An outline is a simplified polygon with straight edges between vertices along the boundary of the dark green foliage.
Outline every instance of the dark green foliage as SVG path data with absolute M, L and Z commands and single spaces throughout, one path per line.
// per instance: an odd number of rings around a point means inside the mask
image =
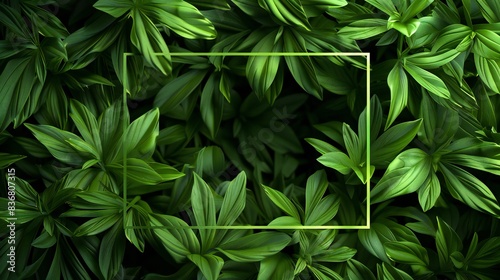
M 0 2 L 0 173 L 4 179 L 0 180 L 0 279 L 472 279 L 497 279 L 500 272 L 500 212 L 498 180 L 500 175 L 500 136 L 498 132 L 500 103 L 500 3 L 496 0 L 150 0 L 49 1 L 15 0 Z M 370 53 L 370 69 L 364 56 L 333 56 L 279 55 L 275 53 L 328 53 Z M 15 217 L 15 272 L 9 271 L 10 224 Z M 14 194 L 9 190 L 15 168 L 15 215 L 10 213 Z M 327 226 L 347 226 L 351 229 L 332 229 Z M 369 183 L 371 190 L 369 200 L 365 189 Z M 255 56 L 234 53 L 260 53 Z

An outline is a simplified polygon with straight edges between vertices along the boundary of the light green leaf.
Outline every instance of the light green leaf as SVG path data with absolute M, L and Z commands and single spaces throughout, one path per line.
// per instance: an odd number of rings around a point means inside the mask
M 216 249 L 232 260 L 238 262 L 253 262 L 260 261 L 279 252 L 288 245 L 291 240 L 291 237 L 284 233 L 274 232 L 260 232 L 254 234 L 248 235 L 228 242 L 221 245 Z
M 70 103 L 71 112 L 70 115 L 78 129 L 84 140 L 88 142 L 93 146 L 101 153 L 101 142 L 99 132 L 99 127 L 97 121 L 94 115 L 81 103 L 76 100 L 72 99 Z
M 363 245 L 372 255 L 377 257 L 381 260 L 385 262 L 389 263 L 390 261 L 385 253 L 384 244 L 391 241 L 397 241 L 396 238 L 390 229 L 386 225 L 376 222 L 372 223 L 369 230 L 362 230 L 358 231 L 358 236 L 359 240 Z
M 460 168 L 448 163 L 439 163 L 439 170 L 443 173 L 446 183 L 446 185 L 452 196 L 456 199 L 466 204 L 476 210 L 488 213 L 496 217 L 500 217 L 500 207 L 498 202 L 491 190 L 482 182 L 470 173 L 461 168 Z
M 240 172 L 229 184 L 224 197 L 221 208 L 218 218 L 217 223 L 218 226 L 227 226 L 233 224 L 244 209 L 246 202 L 246 175 L 244 172 Z
M 176 262 L 182 262 L 191 254 L 200 254 L 200 244 L 194 232 L 190 229 L 188 224 L 182 220 L 176 217 L 157 214 L 150 214 L 150 222 L 152 227 L 155 227 L 152 230 L 159 239 Z M 167 229 L 167 227 L 174 228 L 172 229 Z
M 404 58 L 405 64 L 410 63 L 415 65 L 424 69 L 435 69 L 440 67 L 450 62 L 456 58 L 460 53 L 454 49 L 449 50 L 440 50 L 436 52 L 422 52 L 410 55 Z
M 127 148 L 127 156 L 136 158 L 149 159 L 154 153 L 156 142 L 156 138 L 159 134 L 159 110 L 156 108 L 143 115 L 131 123 L 124 134 L 124 139 L 122 140 Z
M 212 255 L 207 255 L 191 254 L 187 256 L 189 260 L 196 264 L 196 265 L 201 271 L 207 280 L 214 280 L 218 279 L 221 270 L 224 264 L 224 260 L 218 256 Z
M 378 35 L 387 31 L 387 21 L 382 19 L 370 18 L 372 19 L 364 19 L 355 21 L 347 26 L 340 29 L 338 33 L 340 36 L 344 36 L 350 39 L 355 40 L 360 40 L 370 38 Z
M 301 218 L 295 206 L 289 198 L 279 191 L 273 189 L 269 187 L 262 185 L 266 194 L 273 202 L 273 203 L 289 215 L 300 221 L 302 219 Z
M 283 71 L 280 66 L 281 62 L 281 58 L 278 56 L 250 56 L 246 65 L 246 76 L 252 88 L 259 98 L 267 97 L 268 103 L 273 103 L 281 91 L 283 84 Z M 252 52 L 279 52 L 283 51 L 283 43 L 277 30 L 266 35 L 256 44 L 252 50 Z
M 408 81 L 406 73 L 404 71 L 401 63 L 397 62 L 389 73 L 387 78 L 387 82 L 389 86 L 391 95 L 390 102 L 390 108 L 385 127 L 385 131 L 389 128 L 406 106 L 408 101 Z
M 309 216 L 306 216 L 304 223 L 304 225 L 323 225 L 328 222 L 332 220 L 335 215 L 336 215 L 340 205 L 340 197 L 336 195 L 332 194 L 327 196 L 320 200 L 316 207 L 310 212 Z
M 403 12 L 401 17 L 400 20 L 402 22 L 406 22 L 414 17 L 421 12 L 431 4 L 435 1 L 433 0 L 414 0 L 408 8 Z
M 477 4 L 478 4 L 481 11 L 481 13 L 486 20 L 490 23 L 496 23 L 500 22 L 500 6 L 498 2 L 494 0 L 477 0 Z
M 495 92 L 500 93 L 500 80 L 496 77 L 499 77 L 500 73 L 500 65 L 498 60 L 493 60 L 485 58 L 475 53 L 474 56 L 474 60 L 479 77 L 489 88 Z
M 500 58 L 500 44 L 497 42 L 500 42 L 500 36 L 494 32 L 490 30 L 481 29 L 475 31 L 475 35 L 476 40 L 474 41 L 473 50 L 474 53 L 488 59 L 499 60 Z
M 435 204 L 441 193 L 441 189 L 440 182 L 438 178 L 434 172 L 430 172 L 429 176 L 424 184 L 425 185 L 418 190 L 418 199 L 420 204 L 423 211 L 427 211 L 431 209 Z
M 405 151 L 398 155 L 389 165 L 384 175 L 371 191 L 371 204 L 379 203 L 395 197 L 411 193 L 416 191 L 423 186 L 428 177 L 432 167 L 432 158 L 422 150 L 414 148 Z
M 293 280 L 294 278 L 293 269 L 294 271 L 293 263 L 291 259 L 288 255 L 281 253 L 276 254 L 268 257 L 260 261 L 259 274 L 258 272 L 257 280 L 277 279 L 288 280 Z
M 86 154 L 79 152 L 71 145 L 66 140 L 73 139 L 79 141 L 84 142 L 81 138 L 74 134 L 51 126 L 45 125 L 39 125 L 37 126 L 29 124 L 24 125 L 29 129 L 30 129 L 35 136 L 49 151 L 54 157 L 62 162 L 72 165 L 80 166 L 89 159 L 93 158 L 90 154 Z
M 357 165 L 358 165 L 363 161 L 361 157 L 362 149 L 363 147 L 361 146 L 360 139 L 359 139 L 357 134 L 352 130 L 348 124 L 344 123 L 343 126 L 343 137 L 346 149 L 350 158 L 356 166 Z
M 328 181 L 324 170 L 317 171 L 307 179 L 306 187 L 305 202 L 305 212 L 306 220 L 312 211 L 318 204 L 323 197 L 328 187 Z
M 426 250 L 422 245 L 411 242 L 405 241 L 395 241 L 393 242 L 388 242 L 384 244 L 385 249 L 388 256 L 393 260 L 397 262 L 406 264 L 428 266 L 429 264 L 429 258 Z
M 80 225 L 74 232 L 75 236 L 95 235 L 107 230 L 118 222 L 121 218 L 123 214 L 112 214 L 114 215 L 105 216 L 94 218 Z
M 359 169 L 354 163 L 345 153 L 341 152 L 328 152 L 323 155 L 317 159 L 320 163 L 326 166 L 334 169 L 345 175 L 350 174 L 348 173 L 352 170 Z
M 420 21 L 417 19 L 411 19 L 406 22 L 401 22 L 400 19 L 399 15 L 395 15 L 397 16 L 391 16 L 387 22 L 387 29 L 394 29 L 398 31 L 407 37 L 411 36 L 416 32 L 420 25 Z
M 419 130 L 422 120 L 417 120 L 403 123 L 393 126 L 382 134 L 379 138 L 375 140 L 371 147 L 371 164 L 376 165 L 385 166 L 409 144 L 414 138 Z
M 404 69 L 423 87 L 439 97 L 447 99 L 451 98 L 450 97 L 450 93 L 448 89 L 444 83 L 439 77 L 434 74 L 419 67 L 410 63 L 404 64 Z
M 193 210 L 195 220 L 197 226 L 216 226 L 216 213 L 215 202 L 212 190 L 203 180 L 200 176 L 194 173 L 194 181 L 191 198 L 191 203 Z M 211 245 L 215 237 L 215 229 L 200 229 L 201 245 L 201 252 L 205 252 L 207 250 L 211 248 Z
M 149 0 L 141 9 L 151 18 L 166 26 L 179 35 L 187 39 L 215 39 L 217 34 L 213 24 L 195 7 L 186 1 L 180 0 L 170 0 L 167 2 L 160 0 Z
M 324 141 L 312 138 L 306 138 L 305 140 L 317 150 L 315 151 L 317 151 L 323 155 L 330 152 L 341 152 L 341 151 L 332 145 Z
M 324 251 L 324 252 L 314 256 L 314 260 L 320 262 L 345 262 L 351 259 L 356 254 L 357 250 L 345 246 L 341 246 L 343 247 L 328 249 L 330 250 Z
M 394 7 L 393 1 L 377 0 L 365 0 L 373 6 L 382 11 L 388 15 L 392 15 L 398 12 L 398 11 L 395 6 Z
M 135 47 L 144 55 L 144 57 L 149 64 L 155 67 L 165 75 L 171 72 L 172 68 L 169 50 L 163 38 L 155 24 L 151 20 L 150 18 L 137 9 L 132 9 L 131 15 L 133 22 L 132 28 L 130 36 L 130 40 Z M 162 53 L 162 55 L 158 55 L 155 53 Z
M 309 31 L 311 27 L 308 21 L 307 15 L 306 15 L 300 0 L 284 0 L 280 1 L 276 0 L 258 0 L 259 5 L 274 16 L 280 21 L 288 25 L 301 27 Z

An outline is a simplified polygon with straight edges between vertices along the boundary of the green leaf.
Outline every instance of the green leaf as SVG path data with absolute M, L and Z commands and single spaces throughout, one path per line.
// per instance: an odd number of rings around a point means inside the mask
M 155 95 L 154 106 L 159 108 L 162 114 L 167 114 L 174 109 L 193 93 L 195 89 L 199 86 L 206 74 L 206 70 L 191 70 L 180 76 L 173 79 L 162 87 L 156 96 Z
M 463 169 L 447 163 L 439 163 L 439 170 L 443 173 L 446 183 L 446 185 L 452 196 L 456 199 L 466 204 L 476 210 L 492 214 L 496 217 L 500 217 L 500 206 L 497 200 L 489 188 L 482 182 L 470 173 Z
M 20 155 L 15 155 L 4 153 L 0 153 L 0 168 L 3 169 L 4 169 L 8 167 L 12 164 L 24 158 L 26 158 L 26 156 Z
M 196 167 L 195 172 L 201 176 L 205 175 L 212 176 L 219 176 L 227 168 L 226 164 L 224 154 L 221 148 L 217 146 L 206 146 L 199 151 L 196 160 Z
M 297 209 L 290 199 L 287 197 L 282 193 L 269 187 L 262 185 L 267 196 L 272 200 L 274 204 L 284 211 L 286 213 L 296 219 L 300 221 L 302 219 L 301 218 Z
M 279 252 L 288 245 L 291 240 L 291 237 L 284 233 L 274 232 L 258 232 L 260 233 L 251 234 L 225 243 L 221 245 L 216 249 L 232 260 L 238 262 L 255 262 L 260 261 Z
M 405 22 L 401 22 L 401 18 L 397 15 L 395 16 L 391 16 L 387 22 L 387 29 L 394 29 L 398 31 L 407 37 L 411 36 L 416 32 L 420 25 L 420 21 L 417 19 L 411 19 Z
M 127 12 L 134 7 L 134 2 L 129 0 L 99 0 L 92 6 L 95 8 L 109 14 L 114 17 L 116 18 L 121 16 Z
M 474 60 L 479 77 L 489 88 L 495 92 L 500 92 L 500 82 L 497 78 L 500 74 L 500 65 L 498 60 L 493 60 L 485 58 L 477 54 L 474 54 Z
M 385 131 L 389 128 L 406 106 L 408 101 L 408 80 L 401 63 L 397 62 L 389 73 L 387 78 L 387 82 L 389 86 L 391 95 L 390 104 L 390 108 L 385 127 Z
M 432 164 L 432 160 L 430 156 L 421 150 L 414 148 L 405 151 L 398 155 L 389 165 L 386 171 L 380 180 L 375 186 L 371 192 L 371 204 L 379 203 L 395 197 L 411 193 L 416 191 L 424 185 L 431 171 Z
M 363 245 L 372 255 L 377 257 L 381 260 L 388 263 L 390 262 L 385 252 L 384 246 L 387 242 L 396 241 L 396 238 L 390 229 L 386 225 L 376 222 L 372 223 L 369 230 L 362 230 L 358 231 L 358 236 L 359 240 Z
M 218 256 L 212 255 L 205 255 L 191 254 L 187 256 L 201 271 L 205 277 L 209 280 L 214 280 L 218 279 L 221 270 L 224 264 L 224 260 Z
M 67 131 L 61 130 L 52 126 L 44 125 L 39 125 L 37 126 L 29 124 L 25 124 L 26 127 L 32 131 L 35 136 L 49 151 L 54 157 L 62 162 L 72 165 L 80 166 L 89 159 L 91 158 L 90 154 L 87 154 L 79 152 L 70 144 L 66 141 L 70 139 L 74 139 L 77 141 L 84 142 L 81 138 L 74 134 Z
M 314 256 L 314 260 L 320 262 L 345 262 L 351 259 L 356 254 L 357 250 L 344 246 L 341 247 L 332 249 L 323 252 Z
M 224 196 L 217 222 L 217 226 L 227 226 L 232 225 L 243 211 L 245 207 L 246 201 L 246 182 L 247 178 L 244 172 L 240 172 L 229 184 L 229 185 Z
M 120 139 L 124 132 L 124 122 L 128 127 L 129 123 L 129 116 L 128 111 L 123 112 L 122 104 L 119 102 L 115 102 L 103 112 L 100 116 L 98 120 L 99 132 L 100 137 L 102 146 L 102 150 L 105 151 L 103 161 L 106 163 L 110 163 L 114 161 L 118 155 L 119 151 L 121 147 Z
M 362 161 L 361 155 L 362 151 L 362 148 L 360 140 L 357 134 L 352 130 L 348 124 L 344 123 L 343 126 L 343 137 L 346 149 L 350 158 L 354 163 L 355 165 L 359 165 Z
M 99 128 L 98 123 L 95 117 L 84 105 L 77 101 L 72 99 L 70 102 L 71 111 L 70 115 L 78 129 L 84 140 L 94 147 L 100 156 L 102 152 L 101 139 L 100 141 Z
M 420 13 L 431 4 L 435 1 L 433 0 L 414 0 L 407 9 L 403 12 L 401 17 L 400 20 L 402 22 L 406 22 L 414 17 L 418 14 Z
M 428 266 L 429 264 L 429 258 L 426 250 L 422 245 L 411 242 L 405 241 L 396 241 L 394 242 L 388 242 L 384 244 L 385 249 L 388 256 L 393 260 L 397 262 L 406 264 Z
M 150 221 L 153 231 L 176 262 L 182 262 L 191 254 L 200 254 L 200 244 L 194 232 L 190 229 L 188 224 L 182 220 L 176 217 L 157 214 L 150 214 Z
M 317 151 L 323 155 L 330 152 L 341 152 L 341 151 L 332 145 L 324 141 L 312 138 L 306 138 L 305 140 L 317 150 L 315 151 Z
M 125 237 L 123 231 L 121 222 L 117 222 L 104 236 L 101 242 L 99 250 L 99 266 L 102 273 L 107 279 L 112 278 L 118 273 L 121 267 L 125 253 Z
M 308 93 L 321 100 L 323 97 L 323 92 L 318 80 L 316 72 L 310 57 L 306 56 L 285 56 L 285 60 L 292 75 L 299 85 Z M 306 43 L 303 37 L 297 32 L 293 30 L 286 30 L 283 32 L 284 50 L 286 52 L 307 52 L 306 47 Z
M 223 99 L 218 86 L 215 80 L 215 73 L 213 73 L 208 79 L 204 87 L 201 95 L 200 106 L 201 115 L 204 122 L 208 128 L 211 137 L 215 138 L 222 120 L 223 114 L 224 99 Z
M 261 98 L 266 97 L 269 103 L 273 103 L 281 91 L 283 84 L 283 71 L 280 66 L 281 62 L 281 58 L 278 56 L 250 56 L 246 65 L 246 76 L 252 88 L 260 99 Z M 253 46 L 252 52 L 279 52 L 283 51 L 283 43 L 281 39 L 281 34 L 276 30 L 262 37 L 254 47 Z
M 350 259 L 347 263 L 347 279 L 351 280 L 360 279 L 373 280 L 377 280 L 371 271 L 371 270 L 362 263 L 354 259 Z
M 196 223 L 197 226 L 216 226 L 216 211 L 214 197 L 211 188 L 204 182 L 202 178 L 195 173 L 194 176 L 194 181 L 191 198 L 191 202 Z M 215 229 L 199 229 L 202 247 L 201 252 L 204 252 L 210 248 L 213 241 L 215 237 Z
M 439 261 L 442 267 L 446 267 L 451 261 L 450 256 L 454 252 L 462 250 L 462 243 L 460 238 L 456 232 L 445 222 L 441 218 L 437 217 L 438 229 L 436 233 L 436 245 L 439 257 Z
M 141 9 L 149 16 L 170 29 L 179 35 L 187 39 L 204 39 L 208 40 L 216 38 L 217 33 L 212 23 L 195 7 L 186 1 L 180 0 L 172 0 L 167 2 L 159 0 L 149 0 Z
M 435 103 L 428 94 L 423 94 L 421 103 L 419 116 L 423 119 L 423 124 L 420 128 L 418 135 L 419 140 L 433 150 L 436 150 L 441 147 L 445 146 L 451 142 L 459 126 L 459 113 L 454 110 L 446 108 Z
M 350 39 L 354 40 L 358 40 L 367 39 L 378 35 L 387 31 L 387 21 L 382 19 L 370 18 L 372 19 L 364 19 L 355 21 L 347 26 L 340 29 L 338 33 L 339 35 L 344 36 Z
M 377 268 L 379 275 L 378 279 L 383 280 L 409 280 L 413 279 L 410 275 L 405 272 L 386 263 L 382 263 L 382 269 L 380 269 L 380 265 L 377 265 Z
M 412 141 L 419 130 L 422 120 L 418 118 L 418 120 L 402 123 L 392 127 L 386 131 L 378 138 L 374 142 L 371 147 L 371 164 L 384 166 L 392 160 Z
M 320 163 L 326 166 L 334 169 L 345 175 L 349 174 L 352 170 L 359 170 L 359 166 L 358 168 L 354 163 L 345 153 L 341 152 L 328 152 L 323 155 L 317 159 Z
M 95 235 L 107 230 L 113 226 L 121 219 L 122 215 L 120 214 L 113 214 L 115 215 L 104 216 L 95 218 L 88 221 L 79 226 L 74 232 L 75 236 Z
M 440 67 L 450 62 L 456 58 L 459 54 L 461 53 L 453 49 L 449 50 L 440 50 L 436 52 L 422 52 L 407 56 L 404 59 L 404 64 L 409 63 L 413 64 L 424 69 L 435 69 Z
M 403 66 L 406 71 L 423 87 L 428 90 L 432 93 L 439 97 L 447 99 L 451 98 L 450 97 L 450 93 L 448 89 L 442 80 L 434 74 L 419 67 L 410 63 L 408 63 Z
M 481 13 L 486 20 L 490 23 L 498 23 L 500 20 L 500 6 L 498 2 L 494 0 L 477 0 L 477 3 L 479 6 Z
M 340 197 L 336 195 L 332 194 L 327 196 L 320 200 L 316 207 L 310 212 L 309 216 L 306 216 L 304 223 L 304 225 L 323 225 L 328 222 L 332 220 L 337 213 L 340 205 Z
M 328 187 L 328 181 L 324 170 L 317 171 L 307 179 L 306 188 L 305 199 L 305 218 L 306 220 L 314 208 L 316 207 L 323 197 Z
M 367 0 L 368 3 L 380 10 L 388 15 L 392 15 L 398 12 L 398 11 L 395 6 L 394 7 L 393 1 L 375 0 Z
M 130 36 L 130 40 L 135 47 L 144 55 L 144 57 L 149 64 L 155 67 L 165 75 L 171 72 L 172 69 L 169 50 L 163 38 L 158 29 L 148 16 L 144 15 L 140 10 L 132 9 L 131 15 L 133 22 L 132 28 Z M 157 53 L 162 53 L 162 55 L 157 55 Z
M 498 264 L 500 259 L 500 237 L 496 236 L 488 239 L 481 243 L 477 251 L 474 256 L 471 260 L 469 264 L 470 267 L 478 269 L 484 269 Z
M 500 36 L 491 30 L 479 29 L 480 30 L 475 30 L 475 34 L 476 40 L 474 41 L 473 50 L 474 53 L 488 59 L 499 60 L 500 58 L 500 44 L 498 43 L 500 40 Z
M 423 211 L 427 211 L 431 209 L 436 203 L 441 193 L 441 187 L 440 182 L 438 178 L 434 172 L 430 172 L 430 174 L 426 181 L 422 187 L 418 189 L 418 199 L 420 204 Z
M 131 123 L 125 132 L 123 141 L 126 147 L 127 155 L 129 157 L 148 159 L 153 155 L 156 144 L 156 138 L 159 134 L 159 110 L 156 108 L 143 115 Z
M 301 27 L 309 31 L 311 27 L 309 23 L 300 0 L 285 0 L 281 1 L 275 0 L 258 0 L 259 5 L 274 16 L 280 21 L 288 25 Z
M 276 254 L 268 257 L 260 261 L 259 274 L 258 272 L 257 280 L 277 279 L 288 280 L 293 280 L 294 278 L 293 269 L 294 271 L 293 263 L 289 256 L 285 254 L 281 253 Z

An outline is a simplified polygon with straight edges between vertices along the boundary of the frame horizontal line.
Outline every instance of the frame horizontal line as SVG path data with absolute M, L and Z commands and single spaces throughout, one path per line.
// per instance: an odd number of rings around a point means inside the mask
M 361 226 L 340 226 L 342 225 L 336 226 L 259 226 L 250 225 L 246 226 L 182 226 L 178 227 L 170 226 L 127 226 L 123 229 L 218 229 L 222 230 L 231 229 L 241 229 L 239 230 L 248 229 L 282 229 L 284 230 L 289 229 L 293 230 L 308 229 L 308 230 L 315 229 L 368 229 L 371 227 L 367 225 Z
M 366 53 L 360 52 L 361 53 L 351 52 L 334 52 L 318 53 L 296 52 L 236 52 L 232 53 L 218 52 L 173 52 L 169 53 L 154 53 L 154 55 L 158 55 L 183 56 L 245 56 L 249 57 L 254 56 L 323 56 L 357 56 L 368 57 L 370 53 Z M 140 54 L 125 53 L 126 56 L 131 56 L 138 55 Z

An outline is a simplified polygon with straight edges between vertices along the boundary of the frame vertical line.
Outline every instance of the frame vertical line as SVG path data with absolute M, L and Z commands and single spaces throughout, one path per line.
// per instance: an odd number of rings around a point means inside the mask
M 370 76 L 371 70 L 370 57 L 370 53 L 367 53 L 366 57 L 367 61 L 367 75 L 366 79 L 367 101 L 366 99 L 367 105 L 367 113 L 366 115 L 367 119 L 366 124 L 367 122 L 367 134 L 366 132 L 367 138 L 367 147 L 366 145 L 367 153 L 367 166 L 366 164 L 367 172 L 367 183 L 366 187 L 367 199 L 366 198 L 367 203 L 366 207 L 368 208 L 366 213 L 367 217 L 366 222 L 367 220 L 367 227 L 370 228 L 371 220 L 370 221 L 371 211 L 370 207 L 371 203 L 371 189 L 370 185 L 371 173 L 371 165 L 370 158 L 371 148 L 370 150 L 371 142 L 371 138 L 370 134 L 371 128 L 370 121 L 371 123 L 371 111 L 370 104 L 371 106 Z

